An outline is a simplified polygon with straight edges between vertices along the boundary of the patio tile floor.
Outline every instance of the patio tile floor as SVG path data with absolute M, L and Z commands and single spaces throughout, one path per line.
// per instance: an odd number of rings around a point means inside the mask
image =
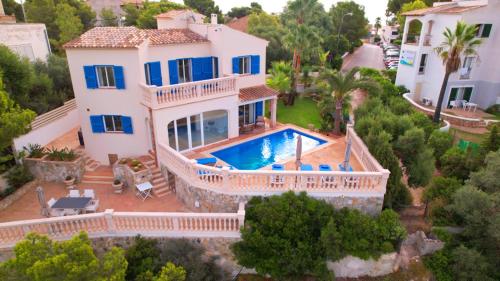
M 93 189 L 99 202 L 98 212 L 102 212 L 106 209 L 111 209 L 122 212 L 189 212 L 188 208 L 181 203 L 176 197 L 174 192 L 164 197 L 160 198 L 154 196 L 143 201 L 135 196 L 135 190 L 127 187 L 122 194 L 114 194 L 112 186 L 104 184 L 78 184 L 78 188 L 82 194 L 84 189 Z M 0 222 L 43 218 L 40 213 L 41 208 L 36 195 L 35 186 L 18 200 L 13 203 L 8 207 L 0 212 Z M 43 187 L 46 201 L 52 198 L 58 199 L 65 196 L 69 193 L 64 184 L 44 182 L 39 185 Z

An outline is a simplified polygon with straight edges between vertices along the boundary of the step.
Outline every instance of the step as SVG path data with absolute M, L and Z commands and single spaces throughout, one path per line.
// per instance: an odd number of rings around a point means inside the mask
M 151 182 L 154 186 L 155 185 L 165 182 L 165 181 L 162 177 L 160 178 L 153 178 Z
M 81 184 L 97 184 L 108 185 L 112 185 L 113 181 L 111 180 L 112 181 L 100 180 L 83 180 L 82 179 Z
M 111 175 L 94 175 L 84 174 L 83 177 L 83 179 L 91 179 L 108 180 L 112 180 L 115 178 Z
M 164 187 L 168 187 L 167 183 L 165 182 L 160 183 L 155 185 L 153 185 L 153 190 L 160 189 Z
M 168 195 L 172 193 L 171 189 L 169 187 L 165 187 L 160 189 L 154 190 L 154 194 L 155 196 L 160 198 Z

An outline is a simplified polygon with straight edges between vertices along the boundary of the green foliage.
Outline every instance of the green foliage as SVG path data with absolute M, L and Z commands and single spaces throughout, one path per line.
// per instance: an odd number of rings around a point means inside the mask
M 494 151 L 496 151 L 500 149 L 500 132 L 498 131 L 498 127 L 497 125 L 493 125 L 488 135 L 483 141 L 481 144 L 481 153 L 485 155 L 489 152 Z
M 44 236 L 32 233 L 29 233 L 23 241 L 17 243 L 14 249 L 15 257 L 0 264 L 0 279 L 5 280 L 14 280 L 53 281 L 58 280 L 69 281 L 73 280 L 90 281 L 98 281 L 111 280 L 115 281 L 124 280 L 127 263 L 123 256 L 123 250 L 115 248 L 107 252 L 100 260 L 94 253 L 90 241 L 85 233 L 81 233 L 75 236 L 70 240 L 61 242 L 55 242 Z
M 268 14 L 264 12 L 253 13 L 249 16 L 248 23 L 248 33 L 269 41 L 269 45 L 266 49 L 266 67 L 269 68 L 272 62 L 289 60 L 291 56 L 290 52 L 283 46 L 282 39 L 285 33 L 285 29 L 279 20 L 278 16 Z
M 150 239 L 145 239 L 139 236 L 137 236 L 134 241 L 134 243 L 126 252 L 125 256 L 127 261 L 129 265 L 126 271 L 126 280 L 137 280 L 137 276 L 143 275 L 148 272 L 156 274 L 160 270 L 161 266 L 161 262 L 158 257 L 160 256 L 160 252 L 158 248 L 156 240 Z
M 486 165 L 477 171 L 470 174 L 470 179 L 468 183 L 477 187 L 486 192 L 490 193 L 499 192 L 500 190 L 500 183 L 499 179 L 500 171 L 500 149 L 495 152 L 490 152 L 486 157 L 484 162 Z
M 450 134 L 446 132 L 442 132 L 438 130 L 434 130 L 431 134 L 428 141 L 428 145 L 433 149 L 435 159 L 439 159 L 444 155 L 446 151 L 452 147 L 453 143 L 453 138 Z
M 6 15 L 14 15 L 16 19 L 17 22 L 22 22 L 24 21 L 24 17 L 23 13 L 22 6 L 14 0 L 2 0 L 4 11 Z
M 141 13 L 141 10 L 133 4 L 125 4 L 122 8 L 125 14 L 125 18 L 124 25 L 127 26 L 133 26 L 138 25 L 137 21 Z
M 452 195 L 462 186 L 460 181 L 456 179 L 439 176 L 438 177 L 434 177 L 429 185 L 425 190 L 423 196 L 425 200 L 433 200 L 438 198 L 442 198 L 448 202 L 451 202 Z
M 210 18 L 211 14 L 216 14 L 218 15 L 218 19 L 223 19 L 222 11 L 220 10 L 219 6 L 215 5 L 215 2 L 212 0 L 184 0 L 184 4 L 187 6 L 192 8 L 198 12 L 204 15 L 208 18 Z
M 251 4 L 250 2 L 250 7 L 245 6 L 239 7 L 232 7 L 230 11 L 227 14 L 228 17 L 233 18 L 239 18 L 250 15 L 250 14 L 254 13 L 254 14 L 263 12 L 262 6 L 258 3 L 256 2 L 252 2 Z
M 483 256 L 477 251 L 473 249 L 469 249 L 462 245 L 452 251 L 452 261 L 453 259 L 452 269 L 454 273 L 454 280 L 461 281 L 486 281 L 493 280 L 489 275 L 489 265 L 485 257 Z
M 33 176 L 30 172 L 25 166 L 21 165 L 17 165 L 11 169 L 7 174 L 6 178 L 8 183 L 10 187 L 18 188 L 31 181 L 35 178 Z
M 83 32 L 84 28 L 83 24 L 81 20 L 77 14 L 77 9 L 68 4 L 61 3 L 56 6 L 55 11 L 56 15 L 55 22 L 59 30 L 59 42 L 58 42 L 60 46 L 65 43 L 79 36 Z
M 270 77 L 266 80 L 266 84 L 270 87 L 276 90 L 283 96 L 290 94 L 292 80 L 291 76 L 293 75 L 291 64 L 288 62 L 280 61 L 278 62 L 273 62 L 270 71 Z
M 72 86 L 68 67 L 66 59 L 53 55 L 49 55 L 47 63 L 39 61 L 32 64 L 26 59 L 22 59 L 5 46 L 0 45 L 0 68 L 4 69 L 3 75 L 5 84 L 5 88 L 13 100 L 19 104 L 22 108 L 28 108 L 40 114 L 60 106 L 67 100 L 73 97 Z
M 159 274 L 160 275 L 152 280 L 156 281 L 185 281 L 186 279 L 186 271 L 181 267 L 175 266 L 175 264 L 169 262 L 164 266 L 163 266 Z
M 425 2 L 421 0 L 416 0 L 403 4 L 400 10 L 401 13 L 407 12 L 420 9 L 426 8 L 427 6 Z M 410 33 L 419 35 L 420 33 L 421 23 L 417 21 L 411 25 L 409 32 Z M 397 18 L 400 26 L 404 28 L 406 17 L 399 14 L 398 13 Z M 420 23 L 418 24 L 415 23 Z
M 96 15 L 85 1 L 71 0 L 27 0 L 25 3 L 25 8 L 28 21 L 36 23 L 43 23 L 47 26 L 47 31 L 53 50 L 58 52 L 62 52 L 61 48 L 62 44 L 79 35 L 83 32 L 93 27 Z
M 364 7 L 360 5 L 353 1 L 346 1 L 342 2 L 338 2 L 330 7 L 329 15 L 331 19 L 333 24 L 332 29 L 334 34 L 338 34 L 339 32 L 348 39 L 352 47 L 360 46 L 359 43 L 360 39 L 366 36 L 368 32 L 367 28 L 368 22 L 365 16 L 365 12 Z M 353 13 L 353 16 L 343 16 L 348 13 Z
M 449 177 L 453 177 L 463 181 L 463 180 L 467 179 L 471 170 L 471 165 L 470 160 L 468 156 L 472 154 L 472 151 L 467 152 L 461 151 L 458 147 L 454 146 L 445 152 L 443 156 L 440 158 L 441 168 L 441 172 L 444 176 Z
M 433 255 L 425 257 L 423 260 L 426 267 L 431 270 L 433 274 L 437 281 L 454 281 L 453 273 L 450 267 L 452 260 L 451 254 L 450 250 L 446 249 L 435 252 Z
M 178 267 L 182 267 L 185 270 L 186 280 L 201 281 L 213 281 L 226 280 L 227 278 L 224 271 L 216 265 L 216 257 L 205 258 L 205 251 L 201 245 L 195 243 L 185 239 L 175 239 L 167 240 L 164 244 L 160 245 L 154 240 L 136 237 L 135 242 L 126 252 L 126 258 L 129 264 L 127 271 L 126 280 L 137 281 L 149 281 L 154 280 L 155 275 L 161 275 L 162 270 L 162 266 L 170 262 Z M 179 269 L 174 272 L 179 272 Z
M 103 8 L 100 13 L 101 21 L 102 26 L 118 26 L 118 19 L 111 8 Z
M 259 274 L 267 274 L 276 279 L 293 279 L 309 274 L 313 274 L 321 280 L 332 278 L 327 273 L 325 261 L 328 258 L 337 260 L 347 255 L 354 255 L 362 258 L 377 257 L 381 254 L 392 251 L 400 240 L 404 238 L 406 234 L 404 227 L 399 223 L 398 215 L 390 210 L 384 211 L 379 217 L 375 219 L 356 210 L 345 208 L 339 211 L 334 210 L 332 206 L 323 201 L 314 199 L 303 193 L 297 195 L 292 192 L 288 192 L 282 195 L 263 198 L 259 197 L 252 198 L 247 206 L 245 227 L 241 231 L 243 240 L 233 245 L 233 250 L 240 265 L 255 268 Z
M 61 149 L 55 148 L 53 146 L 53 148 L 47 150 L 47 160 L 54 161 L 72 161 L 76 159 L 77 155 L 73 149 L 69 149 L 66 147 Z
M 135 6 L 131 5 L 126 6 L 125 11 L 125 21 L 126 25 L 134 25 L 140 28 L 147 29 L 157 29 L 157 22 L 155 16 L 161 13 L 167 12 L 171 10 L 180 9 L 185 9 L 186 6 L 169 1 L 165 0 L 161 0 L 157 2 L 150 1 L 144 2 L 142 8 L 137 9 Z

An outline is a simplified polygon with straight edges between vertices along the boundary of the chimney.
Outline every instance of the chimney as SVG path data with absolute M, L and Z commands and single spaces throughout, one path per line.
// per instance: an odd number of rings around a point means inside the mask
M 217 14 L 211 14 L 211 24 L 213 25 L 217 25 L 218 23 Z

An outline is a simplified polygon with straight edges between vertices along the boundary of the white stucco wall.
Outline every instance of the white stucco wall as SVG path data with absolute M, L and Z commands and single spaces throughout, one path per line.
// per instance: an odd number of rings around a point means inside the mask
M 434 50 L 444 39 L 443 31 L 447 27 L 453 30 L 457 21 L 462 20 L 469 24 L 492 24 L 492 29 L 488 38 L 482 38 L 483 43 L 478 49 L 479 60 L 474 63 L 469 79 L 460 79 L 460 72 L 455 73 L 450 76 L 444 99 L 443 106 L 447 105 L 452 87 L 474 87 L 470 101 L 478 104 L 482 109 L 496 103 L 500 94 L 500 77 L 497 73 L 500 69 L 496 58 L 500 57 L 500 18 L 498 14 L 500 10 L 500 1 L 490 0 L 488 6 L 472 10 L 462 14 L 431 14 L 419 17 L 407 17 L 405 31 L 410 20 L 417 18 L 422 21 L 424 31 L 421 35 L 427 34 L 427 28 L 429 21 L 433 20 L 433 26 L 431 34 L 431 46 L 417 46 L 406 44 L 402 44 L 402 51 L 406 50 L 415 51 L 416 55 L 415 64 L 410 66 L 400 64 L 397 75 L 396 84 L 405 86 L 412 92 L 417 92 L 420 86 L 420 92 L 417 99 L 428 98 L 436 105 L 445 71 L 442 61 Z M 428 54 L 427 62 L 424 74 L 417 74 L 422 53 Z
M 39 144 L 44 146 L 78 126 L 80 125 L 80 121 L 78 109 L 74 109 L 67 112 L 66 115 L 51 122 L 46 125 L 36 129 L 32 130 L 26 134 L 14 139 L 13 144 L 15 150 L 19 151 L 23 149 L 23 147 L 28 147 L 29 144 Z
M 145 123 L 148 116 L 146 108 L 140 104 L 142 97 L 142 89 L 138 86 L 141 79 L 140 70 L 144 68 L 139 58 L 139 51 L 135 49 L 67 49 L 67 55 L 75 96 L 80 115 L 81 126 L 85 142 L 86 152 L 94 159 L 104 163 L 108 163 L 108 154 L 117 154 L 121 157 L 145 155 L 150 147 L 148 132 Z M 124 70 L 125 89 L 121 90 L 115 89 L 87 89 L 83 69 L 83 65 L 118 65 L 123 66 Z M 92 133 L 90 122 L 90 115 L 122 115 L 131 117 L 133 125 L 133 134 L 115 133 Z
M 45 61 L 50 53 L 50 47 L 48 44 L 48 39 L 46 33 L 46 29 L 44 24 L 33 24 L 18 23 L 14 24 L 0 24 L 0 43 L 5 45 L 18 54 L 23 55 L 21 49 L 25 49 L 24 53 L 30 54 L 28 58 L 33 61 L 37 59 Z

